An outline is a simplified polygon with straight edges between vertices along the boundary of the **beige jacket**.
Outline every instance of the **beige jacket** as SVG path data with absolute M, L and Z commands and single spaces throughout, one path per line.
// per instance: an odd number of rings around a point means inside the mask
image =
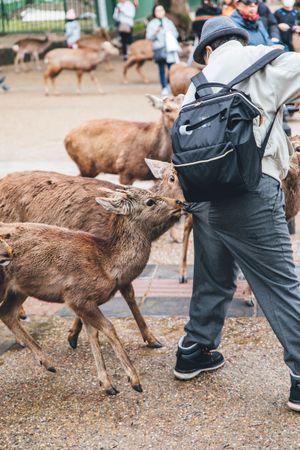
M 263 172 L 279 180 L 283 179 L 287 174 L 290 158 L 293 148 L 282 128 L 282 106 L 287 103 L 294 102 L 300 102 L 300 54 L 290 52 L 282 55 L 247 80 L 235 86 L 251 96 L 252 101 L 261 109 L 264 119 L 260 127 L 257 119 L 253 126 L 257 145 L 260 146 L 277 109 L 281 108 L 275 121 L 262 163 Z M 225 43 L 213 51 L 203 72 L 209 82 L 217 82 L 228 83 L 257 60 L 273 48 L 265 46 L 244 46 L 236 40 Z M 195 87 L 191 84 L 185 97 L 183 104 L 192 102 L 195 98 Z

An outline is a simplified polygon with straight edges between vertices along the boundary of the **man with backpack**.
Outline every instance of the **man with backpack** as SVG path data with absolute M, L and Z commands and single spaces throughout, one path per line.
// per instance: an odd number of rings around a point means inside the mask
M 185 328 L 186 335 L 179 340 L 174 376 L 181 380 L 191 379 L 201 372 L 220 368 L 225 362 L 221 353 L 214 351 L 219 345 L 226 314 L 236 288 L 237 263 L 245 275 L 260 305 L 284 349 L 284 358 L 291 375 L 291 387 L 288 405 L 293 410 L 300 411 L 300 300 L 299 283 L 295 270 L 290 239 L 284 212 L 284 201 L 280 183 L 287 174 L 293 149 L 282 128 L 282 110 L 285 103 L 300 102 L 300 55 L 295 53 L 283 53 L 266 46 L 248 46 L 248 32 L 238 27 L 230 17 L 218 17 L 205 23 L 199 44 L 194 54 L 195 61 L 206 65 L 202 75 L 196 75 L 186 95 L 182 109 L 172 131 L 174 153 L 173 160 L 187 200 L 191 201 L 190 210 L 193 214 L 195 257 L 193 293 L 190 308 L 190 318 Z

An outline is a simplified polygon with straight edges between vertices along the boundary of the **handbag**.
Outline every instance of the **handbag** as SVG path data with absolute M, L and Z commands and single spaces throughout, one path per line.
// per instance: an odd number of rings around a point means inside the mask
M 166 62 L 167 54 L 166 48 L 164 47 L 160 47 L 162 48 L 154 49 L 153 50 L 154 60 L 157 64 L 158 63 Z
M 131 32 L 131 28 L 130 25 L 129 25 L 125 23 L 120 23 L 118 27 L 118 31 L 124 33 L 129 33 Z
M 179 44 L 177 40 L 171 31 L 167 31 L 165 40 L 166 42 L 166 51 L 169 52 L 181 52 L 181 49 Z

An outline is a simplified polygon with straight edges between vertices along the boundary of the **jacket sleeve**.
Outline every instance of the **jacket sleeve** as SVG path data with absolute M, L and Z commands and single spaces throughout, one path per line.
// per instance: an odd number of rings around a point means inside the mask
M 274 67 L 276 71 L 276 76 L 273 78 L 274 82 L 274 91 L 277 98 L 277 108 L 287 103 L 296 103 L 300 102 L 300 54 L 295 52 L 287 52 L 280 56 L 274 63 Z
M 275 38 L 279 40 L 280 40 L 280 32 L 278 26 L 277 21 L 274 15 L 270 10 L 268 7 L 267 10 L 268 31 L 271 38 Z
M 156 27 L 156 22 L 157 21 L 153 20 L 148 23 L 146 31 L 146 39 L 153 41 L 157 39 L 157 30 L 158 24 Z
M 176 27 L 175 27 L 174 23 L 170 20 L 169 22 L 170 30 L 173 34 L 176 39 L 178 38 L 179 34 Z

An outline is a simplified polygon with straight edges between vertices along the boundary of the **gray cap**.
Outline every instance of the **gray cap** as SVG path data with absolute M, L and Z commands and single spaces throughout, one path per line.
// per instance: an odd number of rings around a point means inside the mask
M 196 49 L 193 56 L 195 61 L 200 64 L 205 64 L 203 57 L 203 54 L 207 45 L 218 39 L 228 36 L 235 36 L 243 38 L 248 44 L 249 39 L 249 35 L 246 30 L 239 27 L 230 17 L 224 16 L 220 16 L 206 21 L 202 29 L 199 44 Z

